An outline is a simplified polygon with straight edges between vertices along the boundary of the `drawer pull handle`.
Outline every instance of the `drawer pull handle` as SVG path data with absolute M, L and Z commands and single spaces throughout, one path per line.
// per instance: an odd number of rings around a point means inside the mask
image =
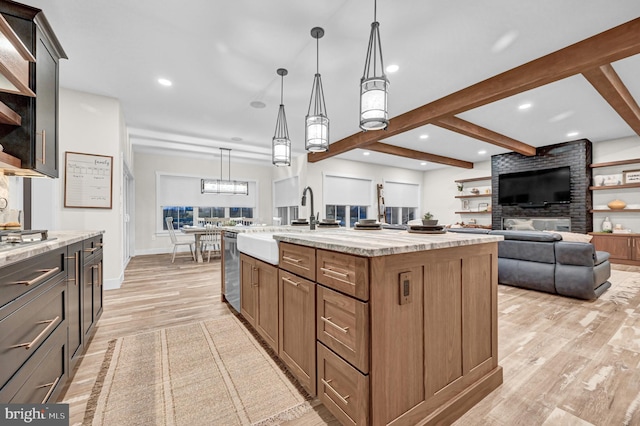
M 295 286 L 295 287 L 299 287 L 300 283 L 294 281 L 289 279 L 290 278 L 283 277 L 283 281 L 284 281 Z
M 326 323 L 332 326 L 345 334 L 348 333 L 349 327 L 342 327 L 331 321 L 332 318 L 331 317 L 327 317 L 321 316 L 320 318 Z
M 51 269 L 41 269 L 36 272 L 44 272 L 40 275 L 31 280 L 27 281 L 28 280 L 16 281 L 9 284 L 15 284 L 29 286 L 33 285 L 45 280 L 54 275 L 60 271 L 59 266 Z
M 93 248 L 84 249 L 84 252 L 91 253 L 92 253 L 97 250 L 99 249 L 97 247 L 93 247 Z
M 47 393 L 41 403 L 41 404 L 45 404 L 51 395 L 53 391 L 58 383 L 61 377 L 57 377 L 55 381 L 44 385 L 38 386 L 38 388 L 41 388 L 50 387 L 49 391 Z
M 56 325 L 60 317 L 56 316 L 54 319 L 50 320 L 40 321 L 35 324 L 48 324 L 31 342 L 25 343 L 20 344 L 11 346 L 13 348 L 25 347 L 25 349 L 29 350 Z
M 283 260 L 285 260 L 291 262 L 298 263 L 302 262 L 302 259 L 298 259 L 283 255 Z
M 304 291 L 302 292 L 308 293 L 309 291 L 309 289 L 307 287 L 303 286 L 300 285 L 303 283 L 296 282 L 286 277 L 283 277 L 282 280 L 294 286 L 299 290 Z
M 333 380 L 329 380 L 321 379 L 322 383 L 329 389 L 340 399 L 343 404 L 348 405 L 349 402 L 347 400 L 350 396 L 351 395 L 341 396 L 330 384 Z
M 349 276 L 348 273 L 341 272 L 336 270 L 327 268 L 321 267 L 321 271 L 325 272 L 325 273 L 337 275 L 343 278 L 348 279 Z

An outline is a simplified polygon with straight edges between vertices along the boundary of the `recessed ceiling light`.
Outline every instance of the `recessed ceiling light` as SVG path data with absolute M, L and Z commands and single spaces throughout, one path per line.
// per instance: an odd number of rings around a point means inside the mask
M 566 137 L 573 137 L 579 135 L 579 132 L 575 131 L 574 131 L 567 133 Z
M 399 66 L 395 64 L 391 64 L 386 67 L 386 72 L 390 73 L 394 73 L 398 71 L 399 70 Z
M 170 80 L 163 78 L 158 78 L 158 83 L 164 86 L 168 86 L 166 87 L 172 86 L 172 82 Z
M 250 106 L 254 108 L 261 109 L 266 107 L 266 105 L 264 102 L 258 101 L 252 101 L 251 103 L 250 101 Z
M 490 50 L 494 53 L 498 53 L 504 50 L 508 47 L 515 41 L 518 36 L 518 32 L 514 30 L 511 30 L 502 35 L 493 45 Z
M 480 155 L 484 155 L 487 154 L 487 151 L 485 150 L 482 150 L 478 151 L 479 156 Z
M 574 111 L 572 110 L 568 110 L 550 118 L 548 121 L 552 123 L 556 122 L 561 121 L 573 115 L 574 113 Z
M 533 105 L 530 103 L 524 103 L 520 105 L 519 104 L 518 109 L 523 110 L 528 109 Z
M 423 134 L 418 137 L 421 139 L 428 139 L 429 137 L 429 135 L 427 134 Z
M 419 164 L 423 166 L 427 165 L 427 162 L 422 162 Z
M 370 154 L 370 152 L 366 151 L 364 152 L 363 153 L 364 156 L 369 156 Z

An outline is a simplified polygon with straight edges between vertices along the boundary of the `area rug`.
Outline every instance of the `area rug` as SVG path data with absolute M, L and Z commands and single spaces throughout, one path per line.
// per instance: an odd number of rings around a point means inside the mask
M 123 426 L 133 425 L 270 425 L 297 418 L 311 409 L 310 396 L 291 381 L 283 370 L 235 316 L 230 315 L 215 319 L 121 338 L 111 341 L 101 371 L 88 403 L 83 425 Z

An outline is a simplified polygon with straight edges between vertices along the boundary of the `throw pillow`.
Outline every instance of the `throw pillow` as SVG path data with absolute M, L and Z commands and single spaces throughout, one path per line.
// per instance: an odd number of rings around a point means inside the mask
M 505 225 L 506 229 L 511 230 L 535 230 L 533 224 L 533 220 L 515 219 L 510 219 L 505 221 Z
M 554 231 L 543 231 L 545 232 L 549 232 L 558 234 L 562 236 L 563 241 L 574 242 L 580 242 L 589 243 L 593 237 L 590 235 L 583 234 L 577 233 L 568 232 Z

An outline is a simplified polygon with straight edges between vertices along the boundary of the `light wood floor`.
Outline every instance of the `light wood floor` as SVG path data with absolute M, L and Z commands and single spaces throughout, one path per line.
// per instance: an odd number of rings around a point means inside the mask
M 640 425 L 640 268 L 616 266 L 614 285 L 621 289 L 608 292 L 595 302 L 587 302 L 505 286 L 499 286 L 499 363 L 504 369 L 504 383 L 454 424 L 464 425 Z M 212 259 L 211 263 L 197 264 L 185 256 L 177 258 L 174 264 L 170 264 L 170 254 L 133 257 L 125 273 L 125 281 L 120 289 L 105 292 L 104 312 L 97 326 L 96 333 L 75 371 L 75 376 L 60 401 L 70 404 L 71 425 L 82 424 L 85 407 L 109 341 L 123 336 L 231 314 L 228 307 L 220 301 L 220 261 Z M 320 403 L 313 412 L 287 425 L 339 425 Z

